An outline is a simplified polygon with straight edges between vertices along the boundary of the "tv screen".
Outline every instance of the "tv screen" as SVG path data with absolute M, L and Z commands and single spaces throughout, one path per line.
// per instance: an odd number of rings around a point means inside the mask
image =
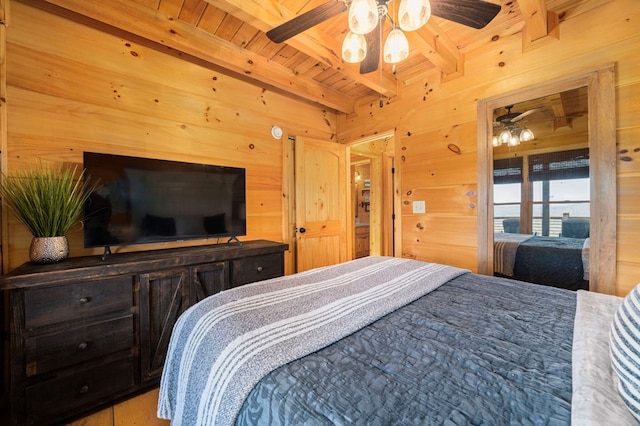
M 99 187 L 91 193 L 84 210 L 84 247 L 92 247 L 161 242 L 211 238 L 246 236 L 246 215 L 245 194 L 246 176 L 245 169 L 240 168 L 141 158 L 90 152 L 84 152 L 85 175 L 92 181 L 98 181 Z

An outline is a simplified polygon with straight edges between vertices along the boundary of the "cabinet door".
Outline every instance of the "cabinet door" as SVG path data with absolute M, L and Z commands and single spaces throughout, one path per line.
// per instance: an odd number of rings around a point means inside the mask
M 216 263 L 198 265 L 191 268 L 191 277 L 190 299 L 192 305 L 211 295 L 230 288 L 228 262 L 218 262 Z
M 169 270 L 139 274 L 140 290 L 140 341 L 141 373 L 142 381 L 150 380 L 159 378 L 164 364 L 173 327 L 178 317 L 189 305 L 189 286 L 188 282 L 189 268 L 177 268 Z
M 358 258 L 364 257 L 369 255 L 370 246 L 369 239 L 369 234 L 364 234 L 362 235 L 356 235 L 355 245 L 355 249 L 356 253 L 355 257 Z

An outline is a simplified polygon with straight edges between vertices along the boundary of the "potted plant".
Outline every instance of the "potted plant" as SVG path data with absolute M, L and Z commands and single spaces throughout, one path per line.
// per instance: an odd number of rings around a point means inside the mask
M 83 169 L 77 176 L 77 166 L 71 167 L 47 167 L 41 165 L 15 173 L 11 176 L 2 175 L 0 186 L 0 194 L 5 205 L 9 208 L 19 221 L 27 227 L 34 237 L 31 243 L 30 254 L 30 261 L 37 263 L 52 263 L 67 259 L 69 252 L 68 241 L 66 235 L 72 226 L 78 221 L 86 201 L 90 194 L 96 187 L 95 183 L 90 183 L 89 179 L 85 178 Z

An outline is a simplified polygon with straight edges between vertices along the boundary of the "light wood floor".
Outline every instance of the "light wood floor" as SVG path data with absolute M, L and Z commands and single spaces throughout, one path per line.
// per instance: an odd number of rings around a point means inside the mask
M 169 426 L 170 422 L 166 420 L 158 419 L 156 415 L 159 389 L 155 389 L 146 393 L 108 408 L 89 416 L 73 422 L 66 426 Z

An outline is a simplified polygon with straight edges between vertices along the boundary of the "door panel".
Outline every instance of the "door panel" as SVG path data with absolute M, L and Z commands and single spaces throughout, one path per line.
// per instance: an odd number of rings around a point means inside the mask
M 298 272 L 317 267 L 339 263 L 347 260 L 347 229 L 348 205 L 346 147 L 340 144 L 304 138 L 297 138 L 295 146 L 296 198 L 296 233 L 297 268 Z
M 139 274 L 140 292 L 140 300 L 148 303 L 142 303 L 140 307 L 141 335 L 149 337 L 140 341 L 141 351 L 142 381 L 153 380 L 159 378 L 166 355 L 173 326 L 181 313 L 189 307 L 188 269 L 183 268 L 148 273 Z
M 190 285 L 190 303 L 194 304 L 209 296 L 227 289 L 231 288 L 227 261 L 198 265 L 191 268 L 190 272 L 192 277 Z

